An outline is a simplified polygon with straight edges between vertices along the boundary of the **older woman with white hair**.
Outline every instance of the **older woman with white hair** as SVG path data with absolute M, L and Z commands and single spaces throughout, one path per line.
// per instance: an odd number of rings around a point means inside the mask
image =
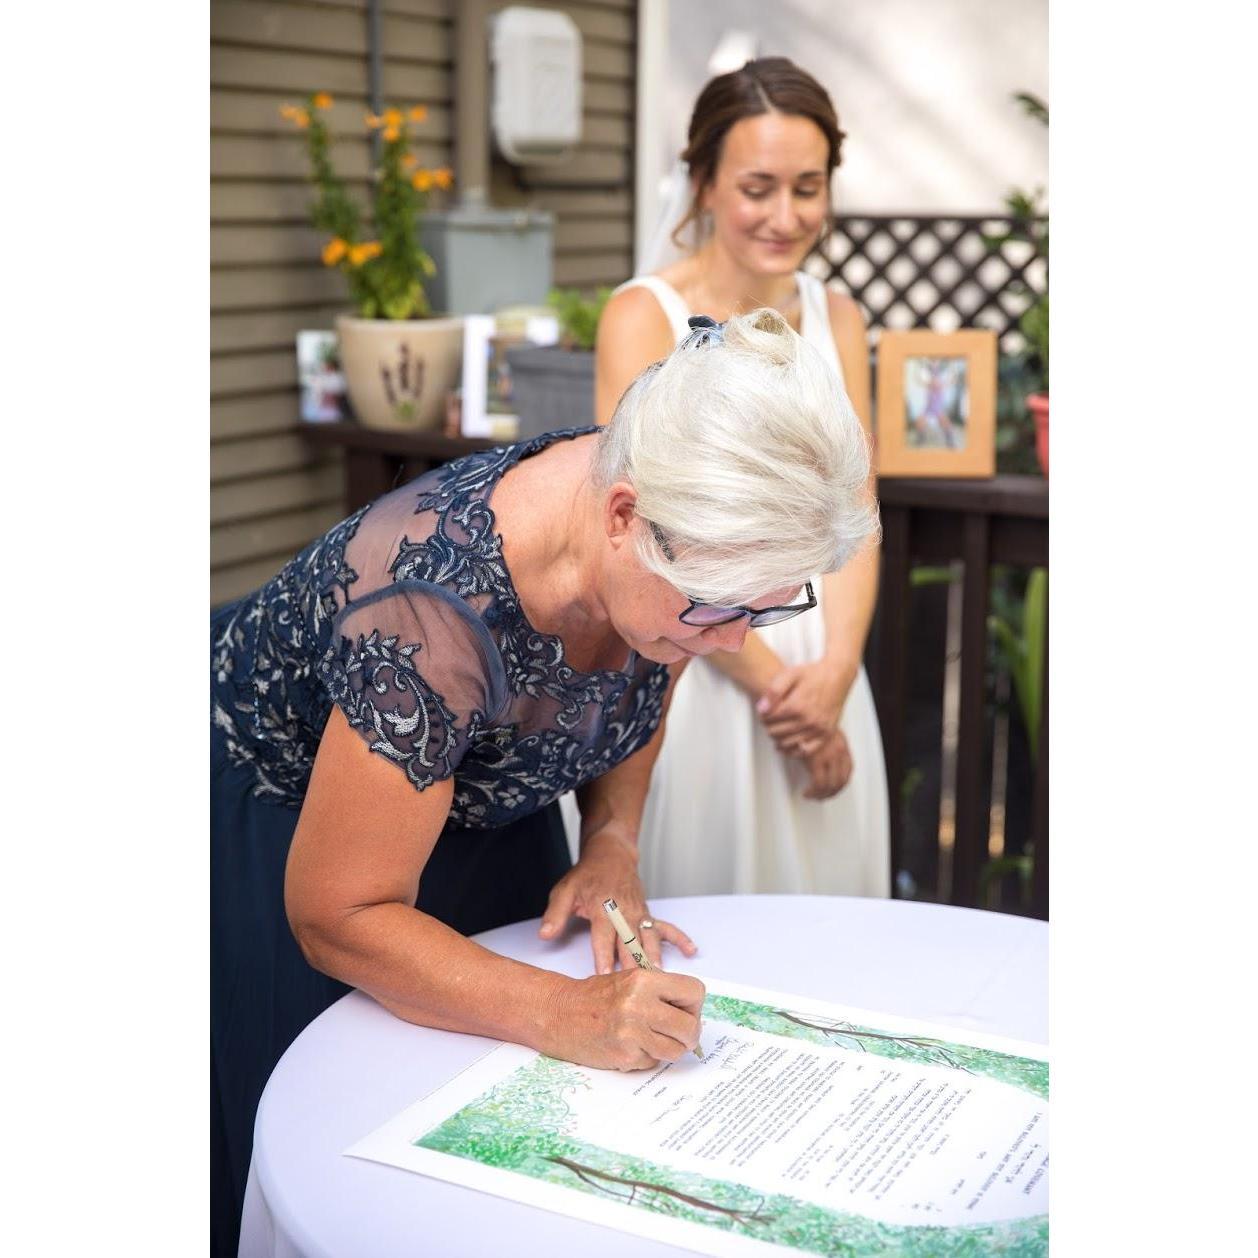
M 749 626 L 779 621 L 815 607 L 809 576 L 839 567 L 876 532 L 864 433 L 833 387 L 822 359 L 767 309 L 716 326 L 704 319 L 683 345 L 632 383 L 607 429 L 570 430 L 471 455 L 434 470 L 359 511 L 299 554 L 267 586 L 213 614 L 212 970 L 216 1247 L 227 1250 L 235 1234 L 256 1104 L 273 1064 L 304 1025 L 352 984 L 410 1022 L 516 1042 L 576 1063 L 628 1070 L 676 1059 L 696 1044 L 704 987 L 694 977 L 616 967 L 618 943 L 600 905 L 613 895 L 634 923 L 651 916 L 637 872 L 637 831 L 671 685 L 691 657 L 738 648 Z M 542 938 L 557 939 L 574 916 L 589 921 L 594 973 L 581 981 L 503 958 L 465 936 L 540 914 Z M 554 800 L 575 789 L 582 809 L 580 857 L 571 867 Z M 653 960 L 665 941 L 691 956 L 696 948 L 678 925 L 657 919 L 643 937 Z

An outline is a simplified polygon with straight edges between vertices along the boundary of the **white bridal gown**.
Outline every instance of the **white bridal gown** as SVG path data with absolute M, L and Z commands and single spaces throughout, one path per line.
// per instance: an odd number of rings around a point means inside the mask
M 649 897 L 730 893 L 810 893 L 886 897 L 890 888 L 887 783 L 879 728 L 869 681 L 862 666 L 850 692 L 840 721 L 854 760 L 852 777 L 838 795 L 819 802 L 802 797 L 808 776 L 802 764 L 780 755 L 756 714 L 749 695 L 701 658 L 688 665 L 674 693 L 663 747 L 653 773 L 640 836 L 642 878 Z M 787 665 L 818 659 L 824 650 L 824 613 L 819 609 L 755 631 Z M 798 272 L 802 337 L 822 353 L 842 384 L 842 370 L 832 338 L 825 287 L 817 278 Z M 622 285 L 647 287 L 661 303 L 678 341 L 688 333 L 689 311 L 677 291 L 656 276 L 644 276 Z M 565 819 L 575 839 L 577 814 L 571 797 L 564 797 Z M 823 597 L 820 581 L 813 581 L 819 600 Z

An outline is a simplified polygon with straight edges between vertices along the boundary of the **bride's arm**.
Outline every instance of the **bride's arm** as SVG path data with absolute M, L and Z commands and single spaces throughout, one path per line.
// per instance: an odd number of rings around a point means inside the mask
M 875 544 L 851 560 L 843 569 L 823 576 L 823 606 L 826 628 L 825 659 L 843 680 L 840 708 L 859 671 L 876 602 L 878 588 L 880 548 Z M 873 437 L 868 334 L 858 303 L 846 295 L 831 291 L 827 292 L 832 332 L 852 407 L 871 441 Z M 868 485 L 871 496 L 877 495 L 876 474 L 872 459 Z
M 603 311 L 598 327 L 595 351 L 595 421 L 602 426 L 609 422 L 622 395 L 632 381 L 648 366 L 668 356 L 675 346 L 668 320 L 654 295 L 647 289 L 638 287 L 624 290 L 610 298 Z

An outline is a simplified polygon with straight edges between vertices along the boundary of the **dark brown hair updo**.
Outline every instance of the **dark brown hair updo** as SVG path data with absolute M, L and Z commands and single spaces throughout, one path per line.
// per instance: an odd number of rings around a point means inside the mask
M 701 191 L 713 182 L 728 131 L 738 120 L 771 112 L 808 118 L 818 126 L 828 141 L 828 177 L 840 165 L 842 142 L 846 135 L 839 127 L 836 111 L 826 90 L 810 75 L 785 57 L 768 57 L 748 61 L 742 68 L 710 79 L 698 96 L 690 119 L 687 147 L 680 156 L 689 168 L 692 183 Z M 672 230 L 673 243 L 684 248 L 677 235 L 699 215 L 697 193 L 685 217 Z

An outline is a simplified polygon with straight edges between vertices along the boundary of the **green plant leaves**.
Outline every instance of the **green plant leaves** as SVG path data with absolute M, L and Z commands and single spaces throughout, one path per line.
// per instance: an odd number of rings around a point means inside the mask
M 1020 629 L 1016 631 L 1007 618 L 994 615 L 989 617 L 989 626 L 1006 661 L 1022 715 L 1032 756 L 1037 756 L 1042 704 L 1044 648 L 1047 630 L 1047 569 L 1036 567 L 1029 574 L 1022 610 Z
M 1049 126 L 1049 115 L 1048 108 L 1043 101 L 1032 93 L 1024 92 L 1015 92 L 1011 98 L 1022 106 L 1027 115 L 1039 121 L 1045 126 Z
M 593 299 L 586 298 L 578 289 L 552 289 L 548 297 L 548 303 L 557 313 L 561 327 L 563 344 L 569 348 L 590 350 L 594 348 L 599 320 L 603 309 L 612 292 L 611 287 L 598 288 Z

